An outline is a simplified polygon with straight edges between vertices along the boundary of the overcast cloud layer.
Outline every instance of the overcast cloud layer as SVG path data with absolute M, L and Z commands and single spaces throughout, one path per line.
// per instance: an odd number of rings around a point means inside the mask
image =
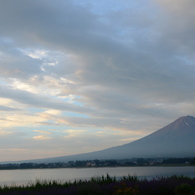
M 91 0 L 16 0 L 0 0 L 0 140 L 0 161 L 29 159 L 59 156 L 93 151 L 124 144 L 142 137 L 166 125 L 181 116 L 188 115 L 195 116 L 195 41 L 194 37 L 195 33 L 195 4 L 194 0 L 133 0 L 129 1 L 123 0 L 104 0 L 99 1 Z

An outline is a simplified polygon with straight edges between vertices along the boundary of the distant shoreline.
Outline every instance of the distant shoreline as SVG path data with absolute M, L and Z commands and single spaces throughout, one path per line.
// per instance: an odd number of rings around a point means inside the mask
M 153 166 L 149 166 L 143 165 L 145 166 L 113 166 L 97 167 L 51 167 L 47 168 L 49 167 L 45 168 L 16 168 L 4 169 L 0 168 L 0 171 L 5 170 L 30 170 L 37 169 L 35 170 L 40 169 L 88 169 L 92 168 L 90 169 L 95 168 L 120 168 L 125 167 L 123 168 L 128 167 L 194 167 L 195 165 L 176 165 L 172 164 L 174 165 L 161 165 Z
M 14 163 L 0 164 L 0 170 L 13 170 L 34 169 L 44 169 L 65 168 L 86 168 L 113 167 L 155 167 L 162 166 L 160 167 L 183 166 L 195 166 L 195 158 L 163 158 L 165 159 L 154 158 L 146 159 L 142 158 L 138 158 L 136 159 L 132 159 L 112 160 L 85 160 L 81 161 L 81 160 L 74 161 L 70 161 L 66 163 L 65 162 L 45 163 L 35 163 L 31 162 L 27 163 Z

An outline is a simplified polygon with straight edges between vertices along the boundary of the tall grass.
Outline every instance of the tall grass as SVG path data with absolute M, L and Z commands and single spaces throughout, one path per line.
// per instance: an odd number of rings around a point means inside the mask
M 93 177 L 89 180 L 78 180 L 66 182 L 59 181 L 53 180 L 36 180 L 34 183 L 30 181 L 27 185 L 19 186 L 4 186 L 6 185 L 0 187 L 0 194 L 11 195 L 57 195 L 103 195 L 165 195 L 195 195 L 195 178 L 190 178 L 182 176 L 176 176 L 156 178 L 149 180 L 145 179 L 141 180 L 134 176 L 129 175 L 125 177 L 122 177 L 119 179 L 112 177 L 107 174 L 106 176 L 97 177 Z

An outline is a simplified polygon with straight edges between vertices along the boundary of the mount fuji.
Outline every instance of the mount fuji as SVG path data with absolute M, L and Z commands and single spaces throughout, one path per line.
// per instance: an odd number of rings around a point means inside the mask
M 30 160 L 24 162 L 33 162 L 37 163 L 46 162 L 46 163 L 51 162 L 66 162 L 71 160 L 75 161 L 76 160 L 92 160 L 96 159 L 100 160 L 119 159 L 142 158 L 146 158 L 169 157 L 195 157 L 195 117 L 189 116 L 183 116 L 166 126 L 158 130 L 151 134 L 140 139 L 127 144 L 110 148 L 103 150 L 93 152 L 74 155 L 57 157 L 44 159 Z

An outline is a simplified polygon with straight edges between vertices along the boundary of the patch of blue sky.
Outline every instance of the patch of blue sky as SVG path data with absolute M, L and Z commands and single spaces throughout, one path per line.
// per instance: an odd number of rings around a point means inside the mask
M 0 79 L 0 85 L 4 86 L 7 85 L 8 85 L 8 83 L 2 79 Z
M 64 102 L 78 106 L 83 106 L 84 104 L 78 101 L 73 100 L 75 99 L 70 98 L 66 97 L 68 98 L 63 98 L 56 96 L 47 94 L 47 98 L 55 101 L 57 100 L 58 101 Z
M 83 103 L 82 103 L 78 101 L 75 100 L 79 100 L 81 97 L 77 95 L 74 95 L 74 100 L 73 101 L 75 105 L 83 106 Z
M 79 96 L 75 95 L 71 96 L 71 94 L 69 98 L 68 96 L 64 98 L 61 98 L 59 99 L 69 103 L 79 106 L 83 106 L 83 103 L 82 103 L 78 101 L 80 98 Z
M 64 117 L 65 116 L 72 117 L 79 117 L 86 118 L 90 118 L 88 115 L 84 114 L 82 114 L 74 112 L 63 112 Z
M 83 103 L 77 101 L 73 101 L 70 103 L 74 103 L 72 104 L 79 106 L 83 106 Z

